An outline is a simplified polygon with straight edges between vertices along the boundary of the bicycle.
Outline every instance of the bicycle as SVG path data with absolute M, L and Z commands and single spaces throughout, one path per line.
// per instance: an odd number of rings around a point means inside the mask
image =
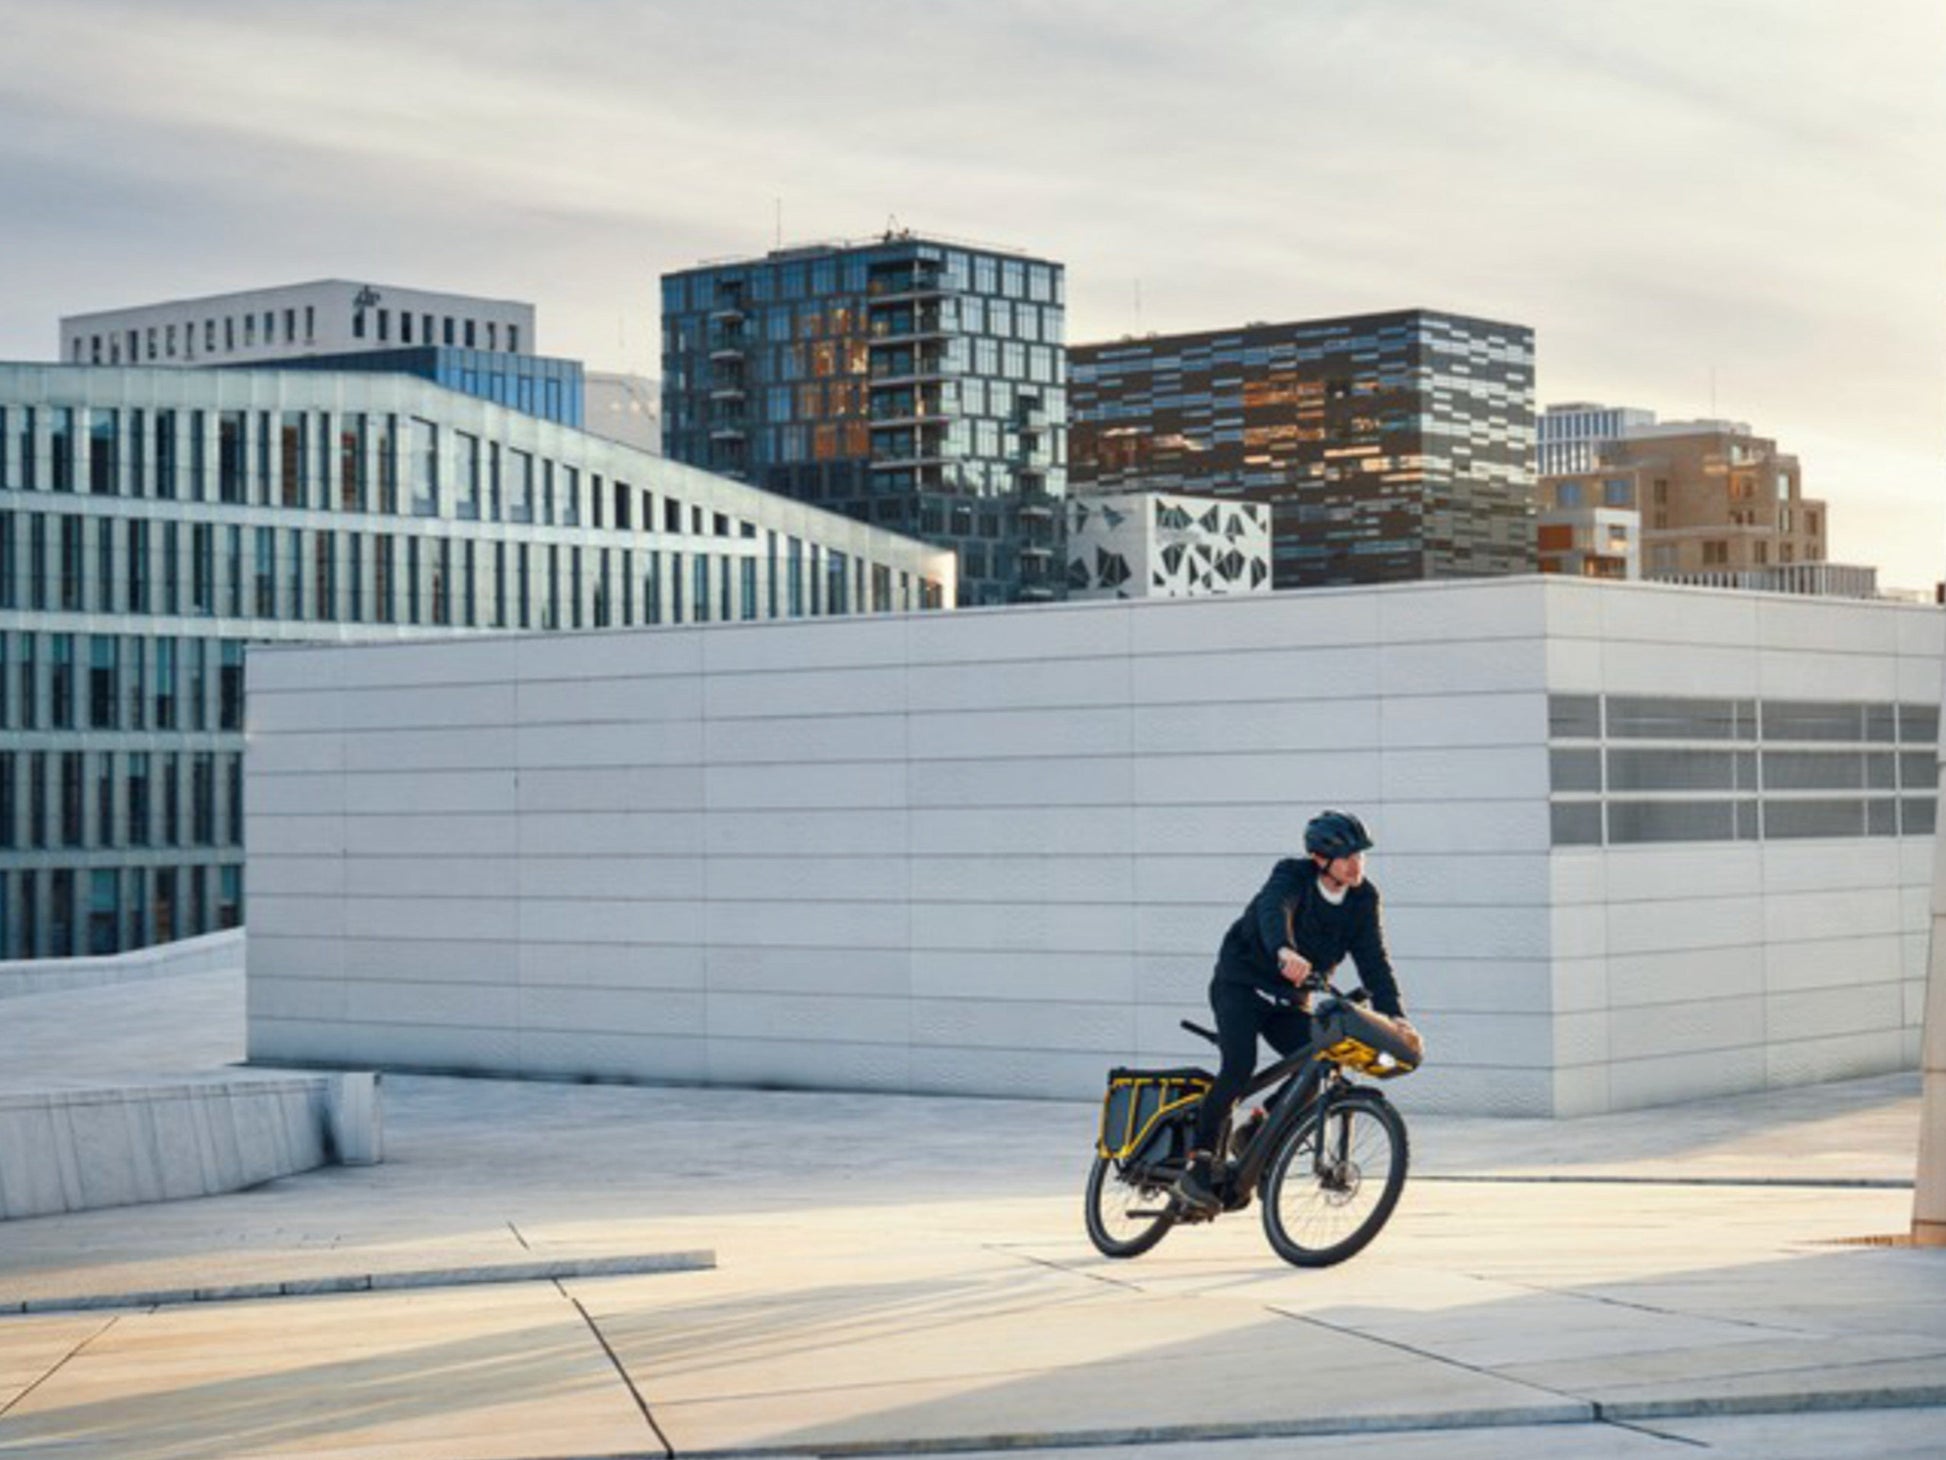
M 1383 1080 L 1409 1074 L 1423 1060 L 1423 1043 L 1409 1030 L 1332 988 L 1327 975 L 1313 974 L 1296 993 L 1310 1000 L 1314 1037 L 1308 1044 L 1254 1075 L 1236 1109 L 1273 1086 L 1277 1091 L 1239 1125 L 1226 1121 L 1213 1176 L 1219 1207 L 1188 1207 L 1172 1190 L 1191 1148 L 1197 1107 L 1213 1078 L 1200 1067 L 1159 1070 L 1112 1069 L 1103 1108 L 1103 1126 L 1086 1184 L 1084 1213 L 1088 1235 L 1098 1251 L 1110 1258 L 1132 1258 L 1153 1249 L 1177 1223 L 1197 1223 L 1245 1209 L 1261 1190 L 1264 1234 L 1278 1256 L 1298 1267 L 1326 1267 L 1353 1257 L 1374 1239 L 1393 1213 L 1405 1184 L 1410 1155 L 1405 1122 L 1383 1092 L 1352 1079 L 1356 1073 Z M 1216 1044 L 1215 1033 L 1185 1019 L 1181 1027 Z

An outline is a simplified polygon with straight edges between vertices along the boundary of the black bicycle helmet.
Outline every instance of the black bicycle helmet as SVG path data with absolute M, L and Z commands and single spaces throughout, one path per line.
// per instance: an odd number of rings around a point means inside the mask
M 1355 815 L 1327 809 L 1311 820 L 1305 828 L 1304 841 L 1307 852 L 1335 860 L 1372 848 L 1375 844 L 1363 823 Z

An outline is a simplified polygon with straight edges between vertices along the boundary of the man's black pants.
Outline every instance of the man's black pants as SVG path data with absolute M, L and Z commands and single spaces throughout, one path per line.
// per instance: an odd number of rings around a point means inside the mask
M 1312 1038 L 1310 1016 L 1292 1006 L 1276 1003 L 1251 986 L 1216 979 L 1211 983 L 1209 997 L 1216 1020 L 1222 1062 L 1214 1084 L 1203 1100 L 1196 1126 L 1195 1149 L 1213 1152 L 1223 1123 L 1255 1073 L 1258 1039 L 1263 1038 L 1280 1056 L 1291 1054 Z

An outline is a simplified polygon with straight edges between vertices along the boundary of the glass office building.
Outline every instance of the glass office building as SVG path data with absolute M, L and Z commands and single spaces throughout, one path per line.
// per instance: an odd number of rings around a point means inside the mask
M 1060 502 L 1067 486 L 1063 266 L 1011 253 L 897 234 L 864 243 L 820 244 L 665 275 L 662 281 L 664 443 L 666 455 L 950 549 L 957 555 L 961 604 L 1045 600 L 1060 593 Z
M 429 345 L 294 358 L 275 362 L 276 369 L 405 374 L 428 380 L 445 388 L 579 429 L 584 423 L 584 378 L 582 362 L 575 360 Z
M 926 609 L 952 602 L 952 558 L 926 545 L 522 412 L 395 373 L 0 364 L 0 959 L 112 952 L 235 925 L 244 918 L 242 766 L 247 646 L 252 642 L 368 639 L 754 620 Z
M 1407 311 L 1076 346 L 1071 353 L 1073 408 L 1071 479 L 1076 492 L 1145 489 L 1262 501 L 1272 512 L 1273 587 L 1286 588 L 1534 572 L 1536 566 L 1533 332 L 1524 326 L 1421 310 Z

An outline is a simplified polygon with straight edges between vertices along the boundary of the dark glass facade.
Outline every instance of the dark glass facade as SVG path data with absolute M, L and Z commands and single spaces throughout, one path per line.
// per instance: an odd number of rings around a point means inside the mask
M 1533 332 L 1524 326 L 1420 310 L 1077 346 L 1071 353 L 1073 412 L 1071 480 L 1076 491 L 1150 489 L 1259 501 L 1272 510 L 1273 587 L 1289 588 L 1535 572 Z
M 1066 424 L 1063 268 L 1051 262 L 902 235 L 862 244 L 820 245 L 666 275 L 662 282 L 664 447 L 669 456 L 955 551 L 961 605 L 1041 600 L 1058 596 Z
M 445 388 L 577 429 L 584 425 L 583 365 L 581 361 L 456 347 L 418 346 L 251 362 L 226 368 L 314 370 L 341 373 L 405 374 L 428 380 Z

